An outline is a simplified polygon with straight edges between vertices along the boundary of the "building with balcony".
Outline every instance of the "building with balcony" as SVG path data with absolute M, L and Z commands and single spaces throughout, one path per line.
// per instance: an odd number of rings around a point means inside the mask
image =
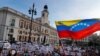
M 3 39 L 3 41 L 7 40 L 11 40 L 13 38 L 17 41 L 23 42 L 27 42 L 29 38 L 29 34 L 30 30 L 29 26 L 30 28 L 31 19 L 30 17 L 18 11 L 8 7 L 3 7 L 1 8 L 0 9 L 0 38 L 1 42 Z M 48 16 L 49 14 L 47 5 L 45 5 L 43 11 L 40 13 L 42 14 L 41 17 L 39 17 L 33 20 L 32 25 L 31 40 L 31 42 L 44 43 L 49 44 L 49 43 L 53 44 L 58 43 L 59 39 L 58 41 L 58 37 L 56 29 L 52 27 L 49 25 L 50 23 L 48 19 Z

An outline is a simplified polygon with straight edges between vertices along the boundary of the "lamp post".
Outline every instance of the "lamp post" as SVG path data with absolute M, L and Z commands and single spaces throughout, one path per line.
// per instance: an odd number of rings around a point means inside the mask
M 29 37 L 28 42 L 31 42 L 31 35 L 32 27 L 33 15 L 36 15 L 37 11 L 36 13 L 36 9 L 34 9 L 34 2 L 32 7 L 32 9 L 31 7 L 28 11 L 30 15 L 31 13 L 31 20 L 29 28 L 30 28 Z

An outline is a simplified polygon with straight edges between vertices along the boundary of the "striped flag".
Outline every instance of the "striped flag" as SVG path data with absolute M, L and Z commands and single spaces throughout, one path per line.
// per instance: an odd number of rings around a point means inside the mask
M 81 20 L 77 20 L 65 21 L 57 21 L 55 22 L 57 27 L 58 34 L 60 38 L 71 38 L 75 40 L 80 40 L 88 36 L 97 31 L 100 31 L 100 20 L 98 19 L 85 19 Z

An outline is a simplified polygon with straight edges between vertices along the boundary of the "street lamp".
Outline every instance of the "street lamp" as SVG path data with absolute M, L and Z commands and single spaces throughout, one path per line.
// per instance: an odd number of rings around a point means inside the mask
M 29 28 L 30 27 L 29 37 L 28 42 L 31 42 L 31 35 L 32 27 L 33 15 L 36 15 L 37 13 L 35 8 L 34 10 L 34 2 L 32 7 L 32 9 L 31 7 L 28 11 L 30 15 L 31 13 L 31 20 Z

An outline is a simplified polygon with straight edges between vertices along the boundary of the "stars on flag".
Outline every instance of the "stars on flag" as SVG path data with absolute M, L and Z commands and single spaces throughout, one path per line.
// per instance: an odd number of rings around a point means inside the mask
M 76 24 L 69 29 L 72 31 L 76 28 L 76 27 L 81 26 L 89 27 L 90 25 L 86 23 L 80 23 Z

